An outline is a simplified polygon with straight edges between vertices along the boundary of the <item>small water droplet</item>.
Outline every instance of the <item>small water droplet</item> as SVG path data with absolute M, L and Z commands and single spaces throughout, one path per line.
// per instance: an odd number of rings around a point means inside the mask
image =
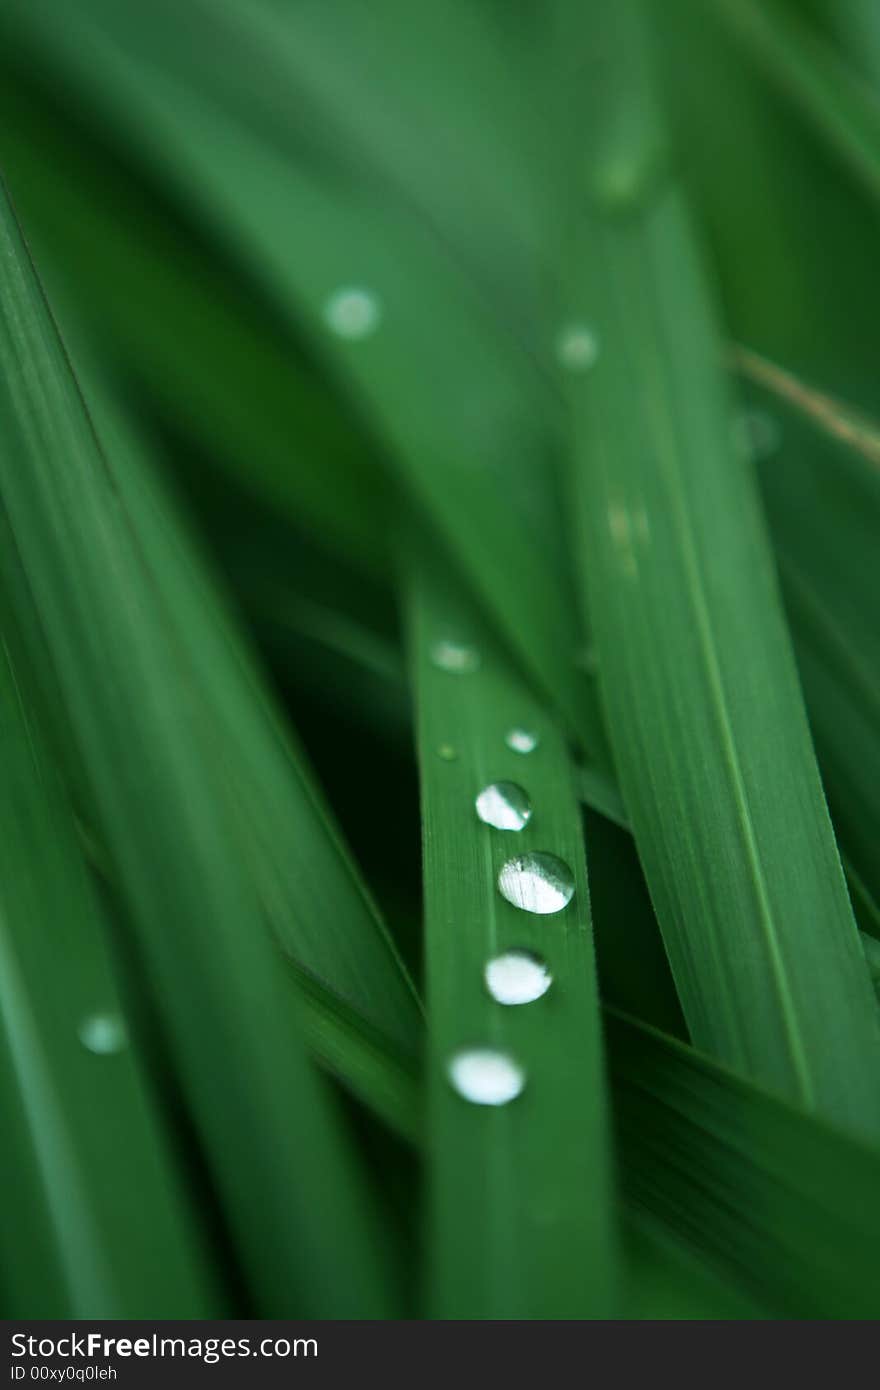
M 508 731 L 504 740 L 507 747 L 513 751 L 522 754 L 528 754 L 535 750 L 539 742 L 539 737 L 534 733 L 519 726 Z
M 755 460 L 759 462 L 766 460 L 779 450 L 782 440 L 782 429 L 776 418 L 761 409 L 744 409 L 734 417 L 732 429 L 734 446 L 742 458 Z
M 468 1048 L 455 1053 L 448 1064 L 448 1075 L 453 1088 L 465 1099 L 478 1105 L 501 1106 L 517 1098 L 523 1090 L 526 1078 L 524 1070 L 509 1054 L 489 1048 Z
M 430 654 L 433 665 L 449 673 L 458 674 L 472 673 L 478 669 L 481 661 L 479 653 L 475 647 L 453 640 L 446 639 L 435 642 L 432 646 Z
M 552 982 L 552 975 L 546 963 L 536 954 L 521 950 L 510 950 L 490 959 L 485 966 L 484 977 L 488 991 L 494 1000 L 504 1005 L 521 1005 L 538 1000 L 548 991 Z
M 509 860 L 502 866 L 496 883 L 502 896 L 514 906 L 528 912 L 545 915 L 559 912 L 571 901 L 575 890 L 574 878 L 568 866 L 555 855 L 545 852 L 532 852 Z
M 610 533 L 617 552 L 618 562 L 623 573 L 630 579 L 636 579 L 638 575 L 638 562 L 635 549 L 635 529 L 629 508 L 621 501 L 614 499 L 609 503 L 607 515 Z
M 515 783 L 507 781 L 500 781 L 486 786 L 476 797 L 475 804 L 478 817 L 483 823 L 500 830 L 521 831 L 529 821 L 532 813 L 531 805 L 528 795 L 522 787 Z
M 637 132 L 625 125 L 615 132 L 615 138 L 598 161 L 592 179 L 593 193 L 601 210 L 606 214 L 617 215 L 635 214 L 654 201 L 667 182 L 670 170 L 670 152 L 668 146 L 655 132 L 644 130 Z
M 437 754 L 440 759 L 444 761 L 451 762 L 458 759 L 458 751 L 454 746 L 448 743 L 442 743 L 437 748 Z
M 589 325 L 584 323 L 572 323 L 562 328 L 556 340 L 556 357 L 560 365 L 567 370 L 575 372 L 583 372 L 589 370 L 598 358 L 599 346 L 597 335 Z
M 354 341 L 361 340 L 372 334 L 378 326 L 381 319 L 381 308 L 377 297 L 369 290 L 359 287 L 344 287 L 335 291 L 326 302 L 324 308 L 324 319 L 330 329 L 340 337 Z
M 78 1030 L 79 1040 L 86 1049 L 97 1055 L 111 1055 L 122 1051 L 127 1043 L 127 1033 L 124 1022 L 117 1014 L 94 1014 L 83 1020 Z

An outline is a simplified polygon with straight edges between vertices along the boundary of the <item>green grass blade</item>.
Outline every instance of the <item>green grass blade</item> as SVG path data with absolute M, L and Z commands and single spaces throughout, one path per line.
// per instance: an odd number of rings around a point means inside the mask
M 662 1003 L 663 988 L 662 969 L 656 960 L 642 972 L 624 968 L 625 962 L 622 958 L 614 978 L 620 983 L 607 994 L 609 1002 L 638 1018 L 676 1036 L 680 1035 L 679 1022 L 669 1010 L 669 1001 Z M 594 779 L 591 769 L 583 769 L 579 780 L 580 796 L 585 808 L 597 818 L 594 822 L 601 836 L 608 837 L 611 826 L 631 834 L 632 828 L 622 806 L 622 799 L 613 785 Z M 880 938 L 880 909 L 870 888 L 845 853 L 841 853 L 841 861 L 865 946 L 864 934 Z M 620 990 L 628 991 L 648 982 L 652 992 L 659 992 L 647 1009 L 629 999 L 625 1002 Z M 620 882 L 615 882 L 608 917 L 613 918 L 619 909 L 615 901 Z M 629 949 L 625 941 L 616 940 L 615 945 L 628 957 Z M 646 934 L 641 943 L 641 951 L 654 950 Z M 634 915 L 631 910 L 624 915 L 631 927 Z M 666 1016 L 661 1018 L 655 1015 L 658 1003 Z M 620 875 L 621 880 L 628 881 L 629 874 Z
M 605 85 L 594 91 L 594 116 L 606 105 L 593 167 L 595 202 L 583 229 L 577 291 L 602 344 L 598 363 L 572 398 L 577 437 L 576 494 L 580 554 L 594 627 L 607 720 L 623 792 L 694 1043 L 778 1092 L 864 1133 L 880 1129 L 880 1073 L 866 1058 L 880 1058 L 877 1018 L 818 775 L 752 477 L 733 457 L 719 337 L 680 191 L 671 179 L 656 178 L 656 111 L 645 105 L 641 124 L 615 124 L 620 101 L 637 99 L 624 80 L 632 50 L 625 25 Z M 636 184 L 621 206 L 618 187 L 626 171 Z
M 876 598 L 876 539 L 880 518 L 880 474 L 851 438 L 825 437 L 788 410 L 782 416 L 783 443 L 778 453 L 763 466 L 761 477 L 764 499 L 772 524 L 785 601 L 796 637 L 798 661 L 831 809 L 842 850 L 856 876 L 876 899 L 880 894 L 876 846 L 880 822 L 880 646 L 877 635 Z M 860 431 L 874 432 L 870 422 L 860 419 Z
M 628 1278 L 626 1316 L 629 1320 L 755 1320 L 769 1316 L 765 1308 L 744 1292 L 739 1284 L 722 1275 L 703 1259 L 698 1257 L 659 1223 L 647 1217 L 642 1210 L 630 1213 L 627 1231 Z
M 369 1027 L 362 1015 L 346 1011 L 338 999 L 308 975 L 298 975 L 297 980 L 300 993 L 300 1011 L 303 1034 L 314 1060 L 348 1091 L 370 1109 L 395 1133 L 412 1143 L 421 1143 L 423 1136 L 421 1078 L 409 1054 L 398 1049 L 385 1037 Z
M 762 72 L 792 100 L 815 129 L 876 199 L 880 194 L 880 104 L 876 92 L 808 20 L 794 12 L 792 6 L 770 0 L 713 0 L 713 7 L 731 35 L 744 44 L 761 67 Z
M 429 1138 L 433 1178 L 430 1218 L 433 1310 L 438 1317 L 603 1316 L 613 1308 L 616 1282 L 599 1024 L 582 835 L 567 753 L 559 734 L 469 605 L 426 565 L 414 577 L 411 607 L 423 816 L 427 973 L 430 1020 Z M 550 851 L 569 865 L 577 881 L 574 901 L 557 916 L 536 916 L 502 900 L 495 879 L 506 859 L 534 850 Z M 451 1086 L 447 1068 L 454 1054 L 469 1047 L 487 1047 L 509 1053 L 528 1074 L 523 1093 L 505 1107 L 468 1104 Z M 505 1006 L 489 997 L 483 973 L 489 958 L 515 948 L 536 952 L 547 962 L 554 980 L 545 997 L 528 1005 Z M 479 822 L 473 803 L 478 792 L 495 779 L 512 779 L 526 788 L 534 809 L 531 822 L 519 833 L 495 830 Z M 436 642 L 460 641 L 480 651 L 480 669 L 460 676 L 438 668 L 430 655 Z M 505 732 L 520 725 L 541 739 L 527 756 L 505 747 Z
M 197 1213 L 187 1209 L 182 1181 L 148 1092 L 134 1039 L 126 1044 L 124 1013 L 104 935 L 104 924 L 80 857 L 74 822 L 31 714 L 20 667 L 12 664 L 13 623 L 4 611 L 4 647 L 0 660 L 0 740 L 4 773 L 0 806 L 0 1090 L 4 1119 L 2 1174 L 7 1195 L 0 1224 L 0 1284 L 6 1316 L 111 1318 L 219 1316 L 224 1309 L 197 1225 Z M 107 1053 L 89 1050 L 90 1029 Z
M 9 591 L 19 600 L 23 590 L 8 579 L 19 559 L 51 658 L 105 841 L 122 885 L 149 983 L 180 1070 L 181 1083 L 259 1308 L 266 1313 L 385 1315 L 392 1306 L 388 1277 L 355 1160 L 344 1149 L 327 1101 L 307 1067 L 292 1009 L 291 988 L 263 915 L 217 763 L 216 730 L 204 724 L 188 683 L 186 657 L 132 530 L 135 518 L 126 511 L 112 456 L 101 451 L 5 195 L 2 207 L 2 315 L 0 319 L 4 436 L 0 460 L 0 493 L 18 552 L 2 554 Z
M 875 1149 L 867 1148 L 761 1092 L 690 1049 L 619 1016 L 607 1018 L 614 1101 L 623 1160 L 623 1184 L 629 1200 L 647 1208 L 667 1226 L 738 1279 L 781 1318 L 875 1319 L 880 1309 L 873 1255 L 880 1224 L 876 1195 L 880 1172 L 880 1160 Z
M 699 174 L 699 189 L 723 276 L 723 291 L 736 338 L 760 349 L 748 357 L 749 372 L 761 390 L 748 389 L 746 406 L 770 427 L 760 462 L 760 479 L 821 771 L 850 886 L 858 903 L 855 874 L 878 891 L 875 845 L 880 822 L 877 763 L 878 746 L 875 539 L 880 518 L 875 470 L 876 383 L 870 365 L 880 304 L 872 287 L 876 236 L 876 211 L 815 140 L 807 138 L 795 112 L 762 86 L 715 21 L 701 24 L 705 12 L 683 4 L 688 30 L 680 30 L 670 58 L 669 89 L 681 104 L 682 136 L 699 120 L 702 136 L 688 171 Z M 801 211 L 806 204 L 815 210 L 811 237 L 803 237 Z

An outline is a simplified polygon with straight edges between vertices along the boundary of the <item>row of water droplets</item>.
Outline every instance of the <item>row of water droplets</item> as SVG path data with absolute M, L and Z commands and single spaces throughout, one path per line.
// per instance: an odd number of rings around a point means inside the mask
M 381 302 L 374 292 L 365 287 L 352 285 L 339 287 L 326 300 L 323 307 L 324 322 L 335 335 L 349 341 L 360 341 L 372 336 L 381 324 L 383 314 Z M 598 358 L 599 346 L 597 337 L 590 325 L 580 322 L 573 322 L 563 326 L 558 333 L 555 344 L 555 356 L 562 367 L 575 372 L 588 370 Z
M 575 889 L 572 872 L 560 858 L 546 851 L 533 851 L 506 859 L 497 876 L 497 890 L 514 908 L 545 916 L 561 911 L 572 899 Z M 508 1103 L 522 1092 L 526 1079 L 523 1067 L 509 1054 L 493 1048 L 483 1047 L 458 1050 L 448 1063 L 448 1076 L 456 1092 L 472 1103 L 496 1106 Z M 544 997 L 554 980 L 546 962 L 529 950 L 512 949 L 491 958 L 484 968 L 484 981 L 491 998 L 503 1006 L 522 1006 Z M 476 816 L 486 825 L 507 832 L 521 832 L 531 819 L 532 809 L 528 793 L 515 781 L 497 781 L 484 786 L 475 799 Z M 444 639 L 433 644 L 430 654 L 433 665 L 456 676 L 471 673 L 480 667 L 480 654 L 472 645 Z M 513 727 L 505 734 L 505 745 L 512 751 L 525 756 L 538 748 L 538 736 L 527 728 Z M 453 745 L 443 743 L 436 751 L 444 761 L 453 761 L 458 755 Z
M 324 324 L 337 336 L 352 342 L 371 337 L 381 324 L 383 315 L 381 302 L 374 292 L 365 287 L 352 285 L 339 287 L 326 300 L 323 309 Z M 732 441 L 737 453 L 760 461 L 777 452 L 781 442 L 781 431 L 778 421 L 767 412 L 749 407 L 739 412 L 732 422 Z M 569 373 L 584 373 L 591 369 L 599 358 L 600 341 L 595 329 L 587 322 L 575 320 L 562 326 L 554 342 L 554 352 L 558 364 Z

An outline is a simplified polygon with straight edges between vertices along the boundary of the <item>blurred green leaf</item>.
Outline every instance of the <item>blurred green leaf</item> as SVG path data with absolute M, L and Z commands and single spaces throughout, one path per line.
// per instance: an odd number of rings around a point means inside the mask
M 176 581 L 173 603 L 151 565 L 148 509 L 132 511 L 129 492 L 137 460 L 99 444 L 4 194 L 1 343 L 5 436 L 0 459 L 0 495 L 16 545 L 2 559 L 7 577 L 21 564 L 23 579 L 6 580 L 16 604 L 28 593 L 34 609 L 22 615 L 47 648 L 96 813 L 135 927 L 139 952 L 181 1072 L 181 1081 L 261 1311 L 348 1311 L 364 1316 L 386 1314 L 394 1305 L 357 1165 L 345 1149 L 329 1107 L 306 1067 L 293 1013 L 293 990 L 263 919 L 263 905 L 251 874 L 241 818 L 232 814 L 224 771 L 224 730 L 197 699 L 191 648 L 174 627 L 174 612 L 199 610 L 199 591 L 188 594 L 174 570 L 165 578 Z M 233 699 L 237 692 L 224 667 L 210 664 L 204 673 L 210 687 Z M 301 835 L 321 825 L 305 797 L 297 819 Z M 341 879 L 341 862 L 323 888 L 328 895 Z M 300 1136 L 307 1116 L 309 1144 Z
M 880 1051 L 877 1015 L 818 777 L 755 487 L 730 444 L 731 406 L 722 376 L 720 339 L 680 191 L 672 180 L 655 174 L 658 112 L 646 96 L 640 124 L 631 117 L 638 95 L 627 82 L 633 44 L 640 44 L 629 6 L 615 10 L 619 43 L 590 99 L 597 130 L 576 291 L 602 344 L 597 363 L 571 393 L 577 432 L 576 492 L 582 566 L 595 633 L 606 716 L 623 792 L 694 1043 L 795 1101 L 866 1134 L 880 1126 L 880 1086 L 869 1063 Z
M 198 1209 L 184 1183 L 159 1112 L 150 1093 L 116 982 L 101 912 L 80 858 L 74 821 L 32 713 L 20 663 L 13 660 L 14 624 L 4 602 L 0 667 L 0 739 L 4 772 L 0 802 L 0 1100 L 5 1121 L 1 1168 L 7 1197 L 0 1220 L 0 1285 L 7 1317 L 217 1317 L 227 1306 L 209 1262 Z

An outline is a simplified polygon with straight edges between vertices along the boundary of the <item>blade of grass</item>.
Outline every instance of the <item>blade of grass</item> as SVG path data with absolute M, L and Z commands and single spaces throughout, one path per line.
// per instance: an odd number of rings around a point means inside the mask
M 412 570 L 410 605 L 422 796 L 427 970 L 430 1026 L 429 1120 L 433 1181 L 430 1212 L 431 1296 L 434 1317 L 606 1316 L 614 1304 L 616 1283 L 611 1184 L 606 1147 L 604 1092 L 588 893 L 580 822 L 565 744 L 466 599 L 449 586 L 440 569 L 423 562 Z M 495 888 L 504 861 L 535 849 L 549 851 L 567 863 L 576 883 L 574 900 L 560 916 L 542 917 L 510 906 Z M 457 1051 L 481 1046 L 509 1053 L 526 1071 L 525 1091 L 507 1107 L 472 1105 L 450 1085 L 449 1064 Z M 510 1008 L 491 999 L 483 976 L 488 959 L 509 950 L 535 951 L 546 961 L 554 979 L 545 999 Z M 523 783 L 534 809 L 530 823 L 516 835 L 480 824 L 473 803 L 482 787 L 500 777 Z M 462 642 L 480 652 L 480 669 L 459 676 L 437 667 L 431 652 L 442 641 Z M 519 725 L 540 737 L 537 749 L 526 756 L 506 747 L 505 732 Z
M 5 1122 L 1 1166 L 6 1194 L 0 1226 L 0 1279 L 6 1316 L 112 1318 L 221 1316 L 225 1304 L 209 1265 L 196 1210 L 188 1208 L 180 1175 L 147 1090 L 134 1038 L 124 1038 L 125 1020 L 97 905 L 80 858 L 74 821 L 31 713 L 19 663 L 13 664 L 13 623 L 3 611 L 4 646 L 0 655 L 0 741 L 4 774 L 0 796 L 0 1092 Z
M 606 716 L 622 787 L 691 1036 L 697 1045 L 798 1103 L 865 1134 L 880 1130 L 880 1071 L 865 1059 L 880 1059 L 879 1024 L 817 771 L 753 480 L 733 459 L 719 337 L 680 191 L 672 178 L 657 174 L 657 111 L 646 85 L 637 86 L 642 41 L 634 7 L 605 7 L 611 47 L 603 78 L 591 88 L 591 110 L 598 131 L 591 174 L 593 203 L 584 220 L 576 290 L 603 344 L 597 364 L 572 396 L 577 442 L 575 475 L 579 549 L 596 639 Z
M 186 657 L 153 584 L 111 455 L 102 453 L 4 192 L 2 204 L 2 315 L 0 319 L 4 436 L 0 460 L 0 492 L 18 552 L 2 552 L 9 593 L 19 602 L 25 590 L 11 572 L 19 561 L 51 658 L 103 835 L 126 896 L 145 970 L 180 1070 L 181 1082 L 259 1308 L 264 1313 L 383 1315 L 393 1306 L 390 1284 L 355 1160 L 343 1148 L 328 1103 L 306 1065 L 292 1011 L 291 990 L 246 866 L 238 825 L 228 814 L 213 728 L 204 726 L 186 679 Z
M 760 480 L 825 788 L 862 927 L 868 922 L 856 884 L 859 879 L 878 887 L 874 845 L 880 829 L 880 805 L 877 801 L 876 616 L 873 603 L 878 497 L 873 465 L 856 454 L 871 449 L 877 385 L 870 365 L 880 304 L 872 288 L 876 235 L 875 209 L 770 89 L 764 90 L 711 16 L 684 2 L 670 59 L 668 90 L 681 105 L 682 135 L 700 120 L 702 136 L 688 170 L 698 174 L 703 207 L 708 214 L 735 337 L 761 348 L 749 361 L 761 376 L 761 390 L 745 394 L 750 409 L 768 418 L 774 439 L 760 462 Z M 811 237 L 800 235 L 806 207 L 811 208 Z M 788 364 L 782 378 L 772 359 Z
M 735 1283 L 720 1274 L 703 1259 L 697 1257 L 658 1223 L 640 1212 L 630 1212 L 627 1225 L 628 1285 L 626 1316 L 628 1320 L 754 1320 L 769 1317 L 766 1308 L 752 1299 Z
M 598 824 L 632 833 L 632 828 L 623 808 L 622 799 L 612 784 L 596 779 L 591 768 L 583 768 L 578 781 L 580 798 L 584 806 L 598 818 Z M 857 920 L 864 933 L 880 938 L 880 909 L 869 887 L 845 853 L 841 852 L 841 860 L 854 908 L 858 905 Z M 650 1010 L 644 1011 L 630 1003 L 625 1005 L 616 992 L 609 994 L 610 1001 L 625 1011 L 673 1035 L 679 1035 L 679 1029 L 669 1015 L 662 1021 Z M 644 980 L 656 985 L 660 985 L 660 973 L 656 964 L 653 969 L 644 970 Z M 619 978 L 630 988 L 638 981 L 630 971 L 625 981 L 622 972 Z M 862 925 L 862 915 L 870 926 Z
M 876 92 L 814 26 L 788 6 L 772 0 L 713 0 L 713 7 L 732 36 L 744 44 L 763 71 L 797 107 L 875 199 L 880 195 L 880 102 Z
M 688 1048 L 620 1016 L 606 1016 L 616 1117 L 624 1159 L 623 1182 L 628 1200 L 649 1209 L 657 1218 L 778 1310 L 777 1317 L 874 1319 L 880 1306 L 872 1257 L 880 1219 L 876 1196 L 880 1172 L 879 1154 L 751 1086 Z
M 880 819 L 880 710 L 869 641 L 863 648 L 852 642 L 853 624 L 848 620 L 852 611 L 829 604 L 815 569 L 811 575 L 800 568 L 791 553 L 780 550 L 780 572 L 788 611 L 797 617 L 799 667 L 814 724 L 816 743 L 848 879 L 858 895 L 867 890 L 875 899 L 880 891 L 880 875 L 875 854 Z
M 303 1034 L 315 1061 L 361 1102 L 370 1108 L 396 1134 L 414 1144 L 421 1143 L 423 1135 L 421 1079 L 408 1054 L 395 1047 L 388 1039 L 370 1028 L 362 1015 L 346 1011 L 338 999 L 307 974 L 297 974 Z
M 781 417 L 782 443 L 775 455 L 764 463 L 761 473 L 763 495 L 772 524 L 785 601 L 796 637 L 798 661 L 830 805 L 851 883 L 864 884 L 875 900 L 880 893 L 876 846 L 880 825 L 880 645 L 877 638 L 876 539 L 880 518 L 880 476 L 860 442 L 875 431 L 869 419 L 860 420 L 859 436 L 817 433 L 813 422 L 785 408 Z

